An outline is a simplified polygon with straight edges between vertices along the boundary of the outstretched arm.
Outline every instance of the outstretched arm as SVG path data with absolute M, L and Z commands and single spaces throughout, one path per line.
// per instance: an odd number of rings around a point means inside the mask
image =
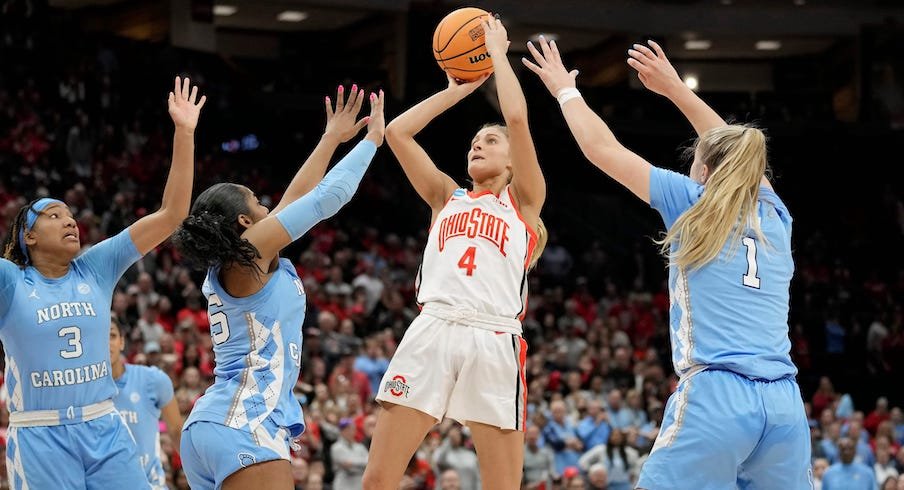
M 632 49 L 628 51 L 630 57 L 627 61 L 628 65 L 636 70 L 639 78 L 646 88 L 669 99 L 682 113 L 692 125 L 699 136 L 703 134 L 710 129 L 726 125 L 726 122 L 682 81 L 658 44 L 650 39 L 649 47 L 639 44 L 634 44 Z
M 660 45 L 652 40 L 648 40 L 649 47 L 639 44 L 634 44 L 632 49 L 628 51 L 629 58 L 626 63 L 637 71 L 640 80 L 646 88 L 669 99 L 682 113 L 690 122 L 698 136 L 702 136 L 708 130 L 726 125 L 726 121 L 683 82 L 666 56 Z M 771 185 L 764 175 L 760 184 L 772 189 Z
M 140 219 L 129 227 L 130 236 L 138 252 L 143 255 L 155 248 L 172 234 L 188 214 L 190 205 L 193 182 L 194 164 L 194 133 L 201 109 L 207 100 L 205 95 L 198 100 L 198 86 L 192 87 L 189 79 L 176 77 L 173 91 L 169 93 L 168 106 L 169 113 L 175 125 L 172 162 L 164 190 L 160 209 Z
M 586 158 L 608 175 L 623 185 L 648 204 L 650 199 L 649 185 L 651 166 L 647 161 L 621 145 L 604 121 L 595 113 L 589 107 L 577 91 L 575 81 L 577 70 L 569 72 L 565 69 L 558 50 L 554 42 L 550 44 L 544 39 L 540 39 L 542 53 L 531 44 L 527 44 L 536 64 L 522 57 L 522 63 L 539 76 L 551 94 L 559 100 L 568 126 Z
M 288 205 L 278 213 L 269 215 L 246 230 L 242 236 L 254 245 L 260 253 L 260 257 L 256 261 L 261 270 L 266 271 L 281 249 L 300 237 L 319 222 L 332 216 L 349 201 L 356 190 L 378 147 L 383 141 L 384 124 L 383 111 L 383 95 L 382 90 L 379 96 L 371 95 L 371 112 L 369 119 L 367 136 L 338 163 L 326 175 L 311 191 Z
M 485 33 L 486 47 L 493 61 L 497 93 L 505 124 L 508 129 L 513 175 L 511 185 L 522 214 L 534 228 L 546 196 L 546 185 L 538 160 L 535 147 L 528 126 L 526 101 L 520 84 L 507 58 L 507 51 L 509 44 L 505 27 L 498 18 L 488 18 L 482 22 Z
M 327 123 L 323 135 L 315 148 L 291 181 L 278 205 L 269 214 L 275 214 L 314 188 L 323 178 L 330 160 L 339 144 L 346 142 L 356 135 L 368 122 L 367 116 L 356 123 L 355 119 L 360 111 L 364 98 L 364 90 L 359 90 L 356 84 L 352 86 L 347 102 L 344 98 L 344 87 L 340 85 L 337 90 L 335 111 L 329 96 L 325 98 Z
M 435 215 L 441 208 L 457 186 L 450 177 L 438 169 L 424 149 L 413 139 L 427 124 L 471 93 L 488 78 L 485 76 L 477 80 L 469 83 L 460 83 L 449 77 L 449 84 L 447 88 L 412 107 L 394 119 L 386 128 L 386 139 L 392 151 L 401 165 L 404 172 L 421 198 L 431 207 Z

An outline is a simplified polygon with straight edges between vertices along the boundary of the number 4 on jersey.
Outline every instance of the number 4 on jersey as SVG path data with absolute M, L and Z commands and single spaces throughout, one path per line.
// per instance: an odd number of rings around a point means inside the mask
M 467 249 L 458 262 L 458 267 L 465 270 L 467 276 L 473 276 L 474 269 L 476 269 L 475 258 L 476 250 L 476 246 L 472 246 Z

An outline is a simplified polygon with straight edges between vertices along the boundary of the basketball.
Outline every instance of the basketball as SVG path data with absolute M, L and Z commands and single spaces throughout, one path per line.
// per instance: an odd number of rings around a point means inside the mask
M 473 7 L 465 7 L 453 11 L 440 21 L 434 33 L 433 40 L 433 48 L 434 58 L 439 65 L 447 74 L 456 79 L 464 81 L 472 81 L 482 76 L 493 72 L 493 64 L 485 47 L 484 34 L 481 22 L 489 13 L 481 9 Z

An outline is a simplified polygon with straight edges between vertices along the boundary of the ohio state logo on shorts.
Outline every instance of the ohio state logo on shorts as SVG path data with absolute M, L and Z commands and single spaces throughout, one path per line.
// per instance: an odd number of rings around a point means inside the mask
M 388 391 L 393 397 L 401 397 L 403 394 L 407 399 L 410 386 L 406 385 L 406 379 L 400 375 L 396 375 L 391 380 L 386 382 L 384 386 L 384 393 Z

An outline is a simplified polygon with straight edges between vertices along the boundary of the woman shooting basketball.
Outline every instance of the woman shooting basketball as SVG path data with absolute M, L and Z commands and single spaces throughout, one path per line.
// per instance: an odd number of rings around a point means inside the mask
M 469 426 L 477 450 L 484 488 L 520 489 L 523 455 L 526 391 L 523 367 L 527 346 L 521 335 L 521 321 L 526 309 L 526 275 L 541 253 L 546 238 L 539 215 L 547 192 L 528 126 L 526 103 L 518 81 L 506 57 L 508 43 L 506 30 L 498 19 L 487 18 L 482 24 L 488 51 L 494 63 L 497 91 L 506 126 L 485 125 L 473 138 L 468 156 L 468 172 L 474 183 L 471 191 L 460 188 L 449 176 L 440 171 L 414 138 L 429 122 L 473 92 L 487 77 L 465 84 L 449 78 L 449 86 L 400 115 L 387 127 L 387 141 L 413 186 L 432 211 L 430 232 L 418 280 L 417 300 L 424 307 L 406 333 L 382 380 L 377 398 L 385 407 L 379 416 L 364 477 L 365 489 L 396 489 L 413 453 L 435 423 L 447 415 Z

